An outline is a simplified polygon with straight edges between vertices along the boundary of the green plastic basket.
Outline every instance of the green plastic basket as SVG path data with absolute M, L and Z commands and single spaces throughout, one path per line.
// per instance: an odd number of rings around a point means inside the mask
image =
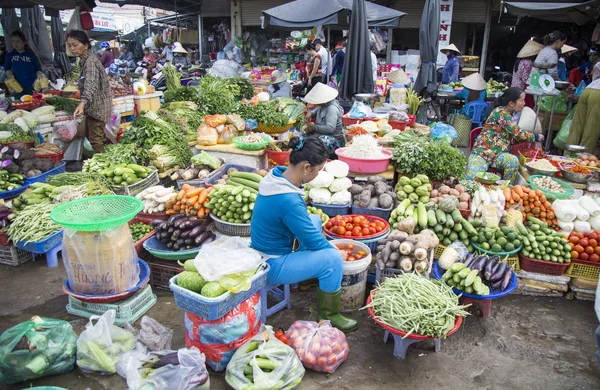
M 146 240 L 143 244 L 143 248 L 146 250 L 152 255 L 160 259 L 167 260 L 186 260 L 195 258 L 199 252 L 201 248 L 197 248 L 186 250 L 181 250 L 177 251 L 171 250 L 165 249 L 167 250 L 158 249 L 167 246 L 163 244 L 154 236 Z
M 236 147 L 240 149 L 245 150 L 255 151 L 264 149 L 270 141 L 269 137 L 265 136 L 260 136 L 262 137 L 264 141 L 260 143 L 244 143 L 239 140 L 245 136 L 239 136 L 232 139 L 233 142 Z
M 116 227 L 124 224 L 135 217 L 138 212 L 142 211 L 143 207 L 142 201 L 133 197 L 117 195 L 108 195 L 85 198 L 68 202 L 57 207 L 52 211 L 50 216 L 52 221 L 67 228 L 78 231 L 101 231 Z
M 523 248 L 523 244 L 522 243 L 519 247 L 512 251 L 506 252 L 494 252 L 490 250 L 486 250 L 480 247 L 476 244 L 471 241 L 471 243 L 475 249 L 485 254 L 492 255 L 505 256 L 509 256 L 517 253 Z
M 564 193 L 559 193 L 550 191 L 542 188 L 536 185 L 533 181 L 536 178 L 546 178 L 549 176 L 541 175 L 531 175 L 529 178 L 529 183 L 532 189 L 537 190 L 541 190 L 549 201 L 552 201 L 558 199 L 568 199 L 573 195 L 575 190 L 572 186 L 565 182 L 559 179 L 554 178 L 550 178 L 558 183 L 565 191 Z

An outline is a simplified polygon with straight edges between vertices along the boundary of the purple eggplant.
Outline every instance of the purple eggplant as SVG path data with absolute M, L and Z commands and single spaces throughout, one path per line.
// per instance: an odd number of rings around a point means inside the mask
M 497 264 L 497 260 L 494 258 L 489 260 L 484 268 L 484 278 L 485 280 L 489 280 L 490 279 Z
M 197 246 L 195 247 L 199 247 L 205 243 L 205 241 L 209 239 L 209 237 L 213 237 L 211 240 L 214 239 L 214 235 L 215 236 L 213 232 L 209 231 L 205 231 L 197 237 L 195 238 L 194 243 Z
M 185 215 L 179 214 L 175 215 L 173 215 L 168 219 L 167 224 L 170 227 L 172 227 L 174 223 L 178 220 L 185 217 L 183 216 Z
M 206 231 L 207 225 L 201 225 L 194 227 L 190 232 L 187 238 L 192 238 L 194 239 L 202 233 L 203 233 Z
M 472 256 L 468 259 L 469 260 L 464 262 L 464 263 L 467 268 L 470 268 L 473 263 L 477 261 L 477 259 L 481 256 Z
M 180 229 L 182 225 L 183 225 L 191 218 L 182 218 L 177 220 L 173 223 L 173 227 L 177 228 L 175 229 Z
M 506 267 L 506 271 L 505 271 L 503 279 L 501 281 L 501 291 L 503 291 L 507 289 L 511 281 L 512 277 L 512 270 L 510 267 Z
M 497 289 L 501 289 L 502 284 L 502 280 L 500 280 L 498 281 L 494 283 L 493 283 L 491 287 Z
M 507 268 L 506 263 L 502 262 L 500 262 L 497 270 L 493 273 L 491 279 L 490 277 L 489 281 L 494 283 L 500 280 L 504 277 L 505 272 Z
M 189 233 L 190 235 L 191 230 L 186 230 L 181 233 L 180 238 L 185 239 L 189 238 Z
M 480 271 L 484 268 L 485 264 L 488 259 L 488 257 L 486 256 L 482 256 L 478 261 L 471 265 L 473 266 L 469 268 L 473 269 L 471 270 L 475 269 L 479 271 Z
M 157 219 L 151 221 L 151 225 L 156 228 L 160 227 L 165 221 Z
M 464 263 L 466 265 L 471 261 L 474 256 L 474 255 L 470 253 L 464 258 L 464 260 L 460 262 Z

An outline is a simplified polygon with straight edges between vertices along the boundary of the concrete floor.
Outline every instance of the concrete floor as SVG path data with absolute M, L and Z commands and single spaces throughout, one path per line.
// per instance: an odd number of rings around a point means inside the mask
M 299 389 L 394 389 L 405 387 L 420 389 L 600 389 L 600 370 L 594 354 L 597 348 L 594 331 L 598 324 L 591 302 L 551 298 L 535 298 L 515 295 L 506 297 L 494 302 L 491 318 L 469 317 L 458 332 L 442 342 L 441 352 L 435 353 L 431 342 L 415 344 L 410 347 L 406 360 L 397 360 L 392 356 L 393 342 L 383 343 L 383 330 L 370 319 L 365 311 L 357 313 L 361 326 L 359 330 L 348 335 L 350 353 L 346 362 L 332 375 L 307 371 Z M 70 315 L 64 310 L 68 300 L 61 290 L 65 274 L 63 267 L 47 268 L 44 260 L 15 267 L 0 266 L 0 332 L 35 315 L 71 320 L 77 333 L 81 332 L 86 321 Z M 62 376 L 42 378 L 33 382 L 10 386 L 0 385 L 0 389 L 24 389 L 31 386 L 52 385 L 74 390 L 117 390 L 126 388 L 126 382 L 119 376 L 87 376 L 76 369 Z M 173 347 L 178 348 L 184 345 L 183 312 L 175 306 L 172 295 L 165 291 L 157 291 L 159 301 L 147 314 L 174 330 Z M 292 294 L 292 309 L 278 313 L 269 319 L 270 326 L 286 328 L 296 319 L 312 319 L 315 314 L 315 292 L 311 291 Z M 223 373 L 211 373 L 212 389 L 226 389 Z

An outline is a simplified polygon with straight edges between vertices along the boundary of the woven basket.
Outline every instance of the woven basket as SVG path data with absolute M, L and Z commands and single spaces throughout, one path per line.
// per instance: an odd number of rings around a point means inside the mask
M 260 132 L 268 134 L 280 134 L 285 132 L 289 130 L 293 125 L 296 121 L 292 120 L 285 125 L 280 127 L 272 126 L 265 126 L 264 124 L 260 123 L 256 129 L 253 131 L 257 132 Z

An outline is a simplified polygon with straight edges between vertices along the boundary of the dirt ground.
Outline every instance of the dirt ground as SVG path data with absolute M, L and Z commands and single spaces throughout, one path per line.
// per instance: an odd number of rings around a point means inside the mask
M 594 354 L 597 348 L 594 331 L 598 324 L 592 303 L 561 298 L 539 298 L 511 295 L 494 302 L 491 317 L 484 319 L 475 315 L 470 317 L 457 333 L 442 341 L 441 351 L 435 354 L 432 342 L 412 344 L 404 361 L 393 358 L 393 340 L 383 343 L 384 331 L 369 318 L 366 312 L 359 312 L 355 315 L 360 321 L 360 329 L 348 335 L 350 353 L 346 362 L 332 375 L 307 371 L 299 389 L 394 389 L 405 387 L 420 389 L 600 389 L 600 370 Z M 47 268 L 44 261 L 27 263 L 17 268 L 0 266 L 0 332 L 35 315 L 64 319 L 72 322 L 77 333 L 81 332 L 86 321 L 68 314 L 65 309 L 68 300 L 61 290 L 65 275 L 62 265 L 57 268 Z M 76 369 L 67 374 L 12 386 L 0 385 L 0 389 L 20 389 L 45 385 L 58 386 L 72 390 L 115 390 L 127 388 L 125 380 L 118 376 L 87 376 Z M 171 293 L 166 291 L 155 291 L 159 301 L 147 314 L 174 330 L 173 348 L 184 346 L 183 312 L 175 306 Z M 273 326 L 287 328 L 295 319 L 313 319 L 316 310 L 315 291 L 292 293 L 292 309 L 283 311 L 269 318 L 268 323 Z M 210 372 L 212 389 L 227 389 L 223 373 Z

